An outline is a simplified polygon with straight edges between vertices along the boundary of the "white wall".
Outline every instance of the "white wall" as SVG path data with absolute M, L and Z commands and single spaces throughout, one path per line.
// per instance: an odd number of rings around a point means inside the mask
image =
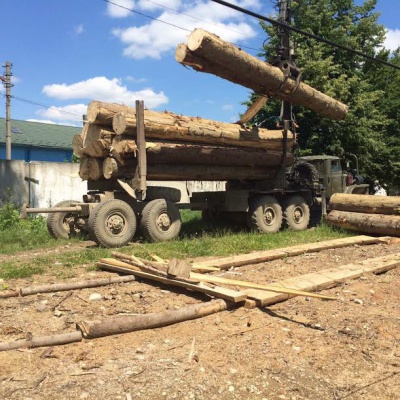
M 31 207 L 47 208 L 65 200 L 76 200 L 81 201 L 83 196 L 87 191 L 87 185 L 85 181 L 82 181 L 78 174 L 79 170 L 79 164 L 63 162 L 32 162 L 28 163 L 18 160 L 0 160 L 0 203 L 6 200 L 10 200 L 19 207 L 24 203 L 29 203 Z M 189 202 L 189 197 L 193 192 L 200 191 L 209 191 L 224 190 L 226 182 L 187 181 L 189 182 L 152 182 L 148 183 L 153 186 L 168 186 L 180 189 L 182 194 L 181 202 Z M 8 191 L 12 195 L 11 199 L 6 198 Z

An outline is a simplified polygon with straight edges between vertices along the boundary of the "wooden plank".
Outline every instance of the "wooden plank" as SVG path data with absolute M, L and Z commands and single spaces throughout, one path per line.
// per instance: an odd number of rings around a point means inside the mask
M 341 239 L 337 239 L 313 243 L 305 244 L 284 248 L 272 250 L 268 250 L 246 254 L 242 254 L 234 256 L 196 262 L 192 263 L 192 269 L 197 269 L 209 266 L 225 269 L 270 261 L 286 257 L 290 257 L 302 254 L 317 252 L 324 250 L 351 246 L 356 245 L 376 244 L 388 239 L 387 237 L 381 238 L 362 235 Z
M 271 285 L 278 288 L 290 287 L 298 290 L 311 291 L 317 291 L 333 287 L 349 279 L 355 279 L 367 273 L 379 274 L 395 268 L 400 265 L 400 253 L 369 259 L 356 263 L 348 264 L 334 268 L 326 269 L 308 274 L 273 283 Z M 244 290 L 248 297 L 256 301 L 258 306 L 264 306 L 274 304 L 286 300 L 293 296 L 284 293 L 278 294 L 272 292 L 256 290 Z
M 132 270 L 132 266 L 126 263 L 120 262 L 118 266 L 109 264 L 105 262 L 100 262 L 96 264 L 102 269 L 108 269 L 112 266 L 113 271 L 117 271 L 137 276 L 142 278 L 160 282 L 164 284 L 181 287 L 191 290 L 209 295 L 213 297 L 221 298 L 228 301 L 236 303 L 244 301 L 247 297 L 247 296 L 244 292 L 215 286 L 214 289 L 203 284 L 190 283 L 155 275 L 141 271 Z M 127 264 L 124 268 L 123 264 Z

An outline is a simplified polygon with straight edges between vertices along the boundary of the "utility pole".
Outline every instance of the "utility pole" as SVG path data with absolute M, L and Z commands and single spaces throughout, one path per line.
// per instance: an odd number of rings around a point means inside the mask
M 11 83 L 11 75 L 12 77 L 11 70 L 12 65 L 10 61 L 6 61 L 5 68 L 5 75 L 0 77 L 0 78 L 4 85 L 6 89 L 6 96 L 5 94 L 6 100 L 6 160 L 11 160 L 11 87 L 13 86 Z
M 290 67 L 290 71 L 292 74 L 292 68 L 291 68 L 293 52 L 293 47 L 292 42 L 290 38 L 290 30 L 282 28 L 281 38 L 280 36 L 281 44 L 280 42 L 281 47 L 280 50 L 281 60 L 288 63 Z M 287 101 L 283 101 L 282 106 L 282 120 L 283 126 L 285 130 L 293 130 L 292 111 L 292 103 Z M 291 17 L 290 0 L 279 0 L 279 21 L 289 26 L 291 25 Z

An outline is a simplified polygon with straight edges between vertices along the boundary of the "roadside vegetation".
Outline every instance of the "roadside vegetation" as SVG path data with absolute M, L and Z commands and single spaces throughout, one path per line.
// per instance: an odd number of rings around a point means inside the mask
M 83 238 L 75 238 L 68 240 L 55 240 L 48 234 L 45 218 L 39 217 L 29 218 L 25 220 L 19 219 L 19 210 L 9 202 L 0 208 L 0 255 L 14 255 L 0 262 L 0 278 L 7 279 L 29 277 L 33 275 L 48 272 L 60 278 L 67 278 L 75 276 L 82 267 L 87 270 L 96 269 L 95 264 L 100 258 L 112 256 L 113 249 L 98 248 L 89 244 L 85 247 L 79 246 Z M 116 250 L 144 258 L 148 258 L 154 254 L 166 259 L 177 258 L 187 258 L 213 256 L 223 256 L 254 251 L 271 249 L 318 241 L 350 236 L 350 234 L 338 229 L 322 224 L 316 228 L 300 232 L 284 231 L 271 235 L 262 235 L 240 227 L 206 223 L 202 221 L 200 212 L 183 210 L 182 214 L 183 226 L 179 239 L 170 242 L 154 243 L 147 243 L 139 234 L 135 238 L 135 242 L 128 246 Z M 19 257 L 18 253 L 29 251 L 33 253 L 28 257 Z

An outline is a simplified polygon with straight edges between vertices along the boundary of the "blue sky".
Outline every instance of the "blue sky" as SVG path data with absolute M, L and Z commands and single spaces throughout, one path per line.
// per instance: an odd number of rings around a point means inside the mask
M 214 32 L 226 40 L 239 44 L 247 52 L 256 55 L 265 37 L 256 20 L 207 0 L 111 0 L 124 8 L 113 5 L 102 0 L 1 0 L 0 49 L 0 60 L 3 66 L 7 60 L 13 63 L 12 118 L 75 125 L 79 126 L 89 100 L 100 100 L 133 105 L 136 99 L 143 99 L 147 107 L 156 110 L 168 110 L 178 113 L 229 122 L 235 121 L 246 108 L 240 103 L 248 99 L 249 90 L 213 76 L 197 73 L 178 64 L 173 57 L 177 43 L 185 42 L 190 31 L 199 27 Z M 386 47 L 395 50 L 400 44 L 399 0 L 378 0 L 377 10 L 382 13 L 380 21 L 388 29 Z M 231 2 L 264 15 L 273 13 L 271 0 L 231 0 Z M 5 117 L 5 107 L 0 104 L 0 117 Z M 1 86 L 0 93 L 4 103 L 4 90 Z M 153 19 L 161 19 L 169 24 L 164 24 Z

